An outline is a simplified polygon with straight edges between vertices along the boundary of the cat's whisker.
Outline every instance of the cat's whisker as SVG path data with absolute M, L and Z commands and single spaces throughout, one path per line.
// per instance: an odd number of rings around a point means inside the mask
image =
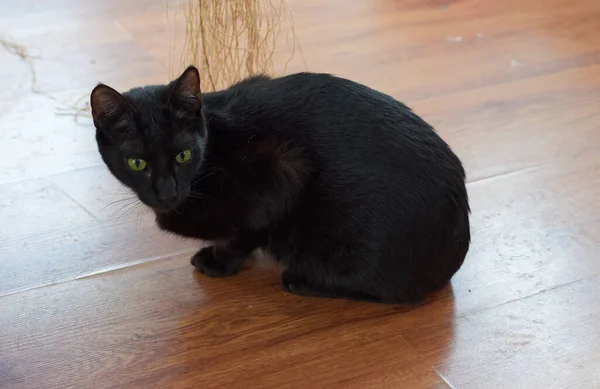
M 216 165 L 216 163 L 211 163 L 205 166 L 204 165 L 203 171 L 198 175 L 194 177 L 193 183 L 196 183 L 202 180 L 219 172 L 224 171 L 224 169 Z
M 129 216 L 133 213 L 135 213 L 135 211 L 139 206 L 142 203 L 140 202 L 134 202 L 130 207 L 126 209 L 120 217 L 121 218 L 125 218 Z
M 140 202 L 136 209 L 138 210 L 138 213 L 136 221 L 136 229 L 141 229 L 142 225 L 143 218 L 145 214 L 149 208 L 144 204 Z
M 120 208 L 114 212 L 109 216 L 109 219 L 113 219 L 116 215 L 119 218 L 123 218 L 126 213 L 136 204 L 136 199 L 131 199 L 131 201 Z M 121 213 L 122 214 L 118 215 L 117 215 L 120 211 Z
M 135 196 L 129 196 L 129 197 L 116 200 L 109 203 L 105 205 L 101 208 L 101 211 L 103 211 L 110 207 L 117 205 L 119 205 L 125 201 L 129 201 L 133 202 L 138 198 Z
M 103 211 L 109 208 L 117 205 L 122 205 L 124 201 L 132 202 L 135 200 L 131 198 L 127 198 L 125 199 L 120 199 L 112 202 L 104 206 L 101 210 Z
M 192 186 L 193 185 L 197 184 L 206 179 L 216 174 L 218 172 L 214 171 L 210 171 L 212 172 L 207 172 L 202 174 L 202 175 L 197 176 L 192 182 Z
M 200 193 L 192 192 L 190 192 L 187 197 L 189 198 L 201 200 L 206 198 L 206 196 Z
M 110 170 L 106 169 L 96 177 L 96 180 L 103 178 L 106 174 L 110 173 Z
M 125 213 L 132 205 L 133 204 L 129 204 L 122 208 L 118 211 L 112 214 L 111 213 L 110 219 L 113 221 L 117 221 L 123 218 L 123 217 Z
M 111 200 L 105 207 L 116 202 L 122 201 L 134 198 L 138 196 L 133 196 L 131 194 L 127 195 L 105 195 L 95 198 L 96 202 L 97 201 L 109 200 L 109 198 L 122 197 L 115 200 Z
M 104 197 L 113 196 L 128 196 L 128 197 L 132 196 L 132 192 L 130 191 L 124 191 L 121 193 L 107 193 L 97 197 L 97 199 L 100 199 Z

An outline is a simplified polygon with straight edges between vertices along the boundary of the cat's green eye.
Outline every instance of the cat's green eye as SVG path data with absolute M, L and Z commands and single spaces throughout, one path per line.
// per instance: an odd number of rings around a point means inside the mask
M 147 164 L 145 160 L 137 158 L 129 158 L 127 161 L 128 167 L 132 170 L 138 172 L 142 171 L 146 168 Z
M 191 150 L 189 149 L 187 149 L 177 154 L 175 158 L 177 163 L 182 164 L 184 164 L 190 161 L 191 157 Z

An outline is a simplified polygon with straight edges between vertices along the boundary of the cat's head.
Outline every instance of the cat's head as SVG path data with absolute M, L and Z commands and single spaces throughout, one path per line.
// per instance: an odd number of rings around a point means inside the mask
M 179 78 L 166 85 L 150 86 L 132 89 L 122 94 L 107 85 L 100 84 L 92 91 L 90 99 L 93 119 L 96 130 L 96 138 L 100 154 L 109 169 L 116 178 L 135 192 L 141 201 L 158 212 L 166 212 L 173 209 L 183 202 L 188 195 L 195 175 L 203 163 L 207 136 L 206 124 L 202 111 L 202 100 L 199 74 L 197 68 L 189 67 Z

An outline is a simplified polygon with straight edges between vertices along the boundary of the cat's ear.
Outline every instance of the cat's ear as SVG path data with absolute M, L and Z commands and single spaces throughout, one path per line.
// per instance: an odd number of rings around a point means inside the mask
M 109 123 L 117 121 L 125 115 L 128 109 L 127 104 L 122 95 L 114 89 L 104 84 L 99 84 L 92 90 L 90 97 L 90 103 L 92 115 L 94 122 L 97 127 L 103 127 Z
M 198 69 L 193 66 L 189 66 L 182 74 L 181 76 L 172 83 L 172 87 L 169 98 L 169 103 L 175 108 L 183 109 L 190 112 L 199 112 L 202 106 L 202 98 L 200 86 L 200 77 Z

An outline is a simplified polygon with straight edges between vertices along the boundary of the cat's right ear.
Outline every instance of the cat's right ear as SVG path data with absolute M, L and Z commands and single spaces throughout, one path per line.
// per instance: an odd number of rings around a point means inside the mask
M 91 93 L 90 98 L 90 103 L 92 115 L 94 123 L 97 128 L 105 128 L 108 124 L 113 123 L 123 118 L 127 111 L 127 103 L 121 94 L 114 89 L 104 84 L 98 84 Z
M 171 83 L 171 88 L 169 96 L 169 105 L 176 111 L 182 110 L 191 113 L 198 113 L 202 107 L 202 96 L 200 86 L 200 77 L 198 69 L 193 66 L 189 66 L 182 74 L 180 77 Z

